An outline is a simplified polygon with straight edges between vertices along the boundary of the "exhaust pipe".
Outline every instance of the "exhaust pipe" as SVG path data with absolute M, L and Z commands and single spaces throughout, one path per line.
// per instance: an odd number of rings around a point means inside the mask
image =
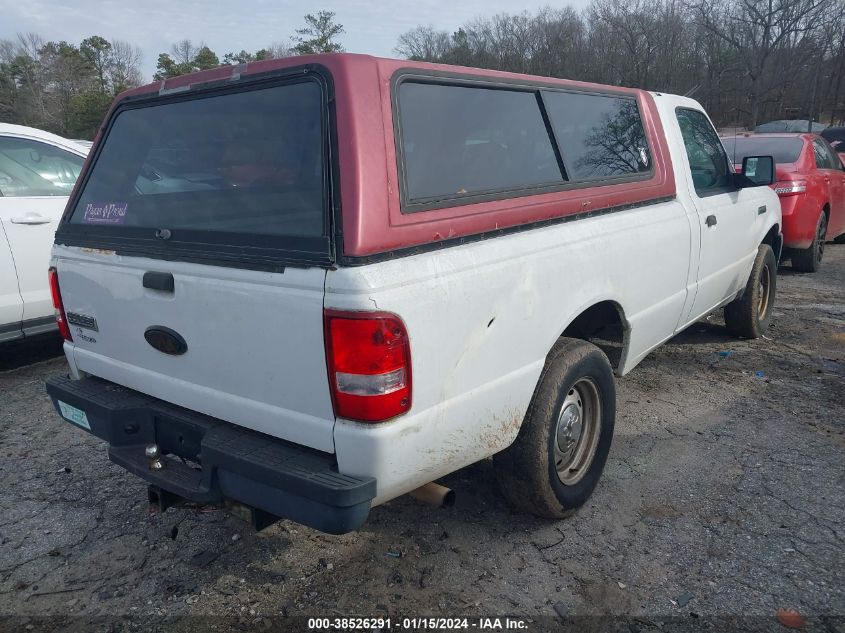
M 438 508 L 451 507 L 455 504 L 455 494 L 453 490 L 433 482 L 431 482 L 407 493 L 417 500 Z

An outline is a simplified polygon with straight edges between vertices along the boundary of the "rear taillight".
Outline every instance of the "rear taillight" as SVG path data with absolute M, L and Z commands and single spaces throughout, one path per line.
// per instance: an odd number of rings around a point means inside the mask
M 774 189 L 776 194 L 783 197 L 803 193 L 805 193 L 807 189 L 805 181 L 779 181 L 770 186 Z
M 381 312 L 350 312 L 326 309 L 324 314 L 326 355 L 335 416 L 365 422 L 380 422 L 407 412 L 411 406 L 411 364 L 409 338 L 404 323 L 397 315 Z
M 53 305 L 55 310 L 55 315 L 59 331 L 62 337 L 68 341 L 72 341 L 68 323 L 67 322 L 60 291 L 57 269 L 51 266 L 48 270 L 48 276 Z

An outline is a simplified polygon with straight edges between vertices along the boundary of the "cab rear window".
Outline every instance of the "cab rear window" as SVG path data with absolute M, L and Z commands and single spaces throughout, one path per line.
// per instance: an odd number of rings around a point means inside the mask
M 87 228 L 138 234 L 138 229 L 151 229 L 184 242 L 228 242 L 224 236 L 240 236 L 239 243 L 251 236 L 278 236 L 289 238 L 327 238 L 326 159 L 322 88 L 318 81 L 302 80 L 275 85 L 182 97 L 124 109 L 118 113 L 71 213 L 69 223 Z M 139 234 L 152 237 L 151 230 Z

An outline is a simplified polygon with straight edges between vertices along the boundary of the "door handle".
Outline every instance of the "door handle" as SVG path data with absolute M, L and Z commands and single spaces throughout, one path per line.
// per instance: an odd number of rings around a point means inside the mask
M 14 224 L 35 225 L 38 225 L 50 223 L 50 218 L 34 213 L 28 213 L 23 216 L 13 217 L 10 222 Z
M 715 215 L 710 215 L 706 218 L 705 222 L 708 227 L 712 227 L 717 224 L 717 219 Z

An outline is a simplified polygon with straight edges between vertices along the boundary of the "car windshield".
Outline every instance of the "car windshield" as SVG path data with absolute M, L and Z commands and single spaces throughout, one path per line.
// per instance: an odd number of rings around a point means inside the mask
M 779 137 L 738 137 L 722 138 L 723 143 L 728 154 L 734 164 L 741 164 L 744 158 L 750 156 L 773 156 L 775 163 L 793 163 L 797 161 L 800 155 L 804 142 L 801 138 Z
M 275 86 L 161 102 L 127 109 L 117 115 L 71 216 L 72 224 L 144 228 L 188 229 L 205 232 L 317 237 L 325 232 L 324 160 L 321 86 L 315 81 L 307 80 Z

